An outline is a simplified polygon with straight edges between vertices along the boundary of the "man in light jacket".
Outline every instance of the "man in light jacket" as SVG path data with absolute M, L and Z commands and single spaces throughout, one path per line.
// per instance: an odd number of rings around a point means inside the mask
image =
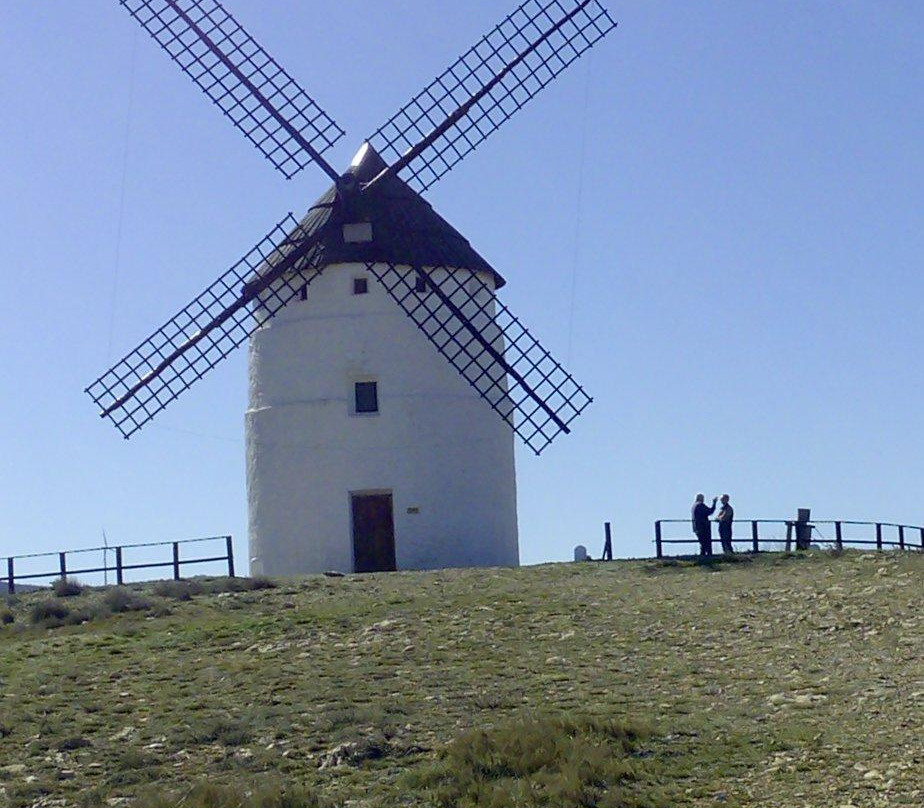
M 716 517 L 723 553 L 728 554 L 733 554 L 732 536 L 733 528 L 734 510 L 730 504 L 728 494 L 723 494 L 721 498 L 721 507 Z

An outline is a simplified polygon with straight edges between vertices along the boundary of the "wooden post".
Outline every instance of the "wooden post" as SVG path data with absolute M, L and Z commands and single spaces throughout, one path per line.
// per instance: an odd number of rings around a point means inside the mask
M 809 550 L 811 542 L 810 509 L 806 508 L 799 508 L 797 511 L 797 517 L 794 525 L 796 546 L 797 550 Z
M 9 594 L 15 594 L 14 560 L 13 556 L 7 559 L 8 591 Z M 922 530 L 922 545 L 924 545 L 924 530 Z
M 877 550 L 881 551 L 883 549 L 882 536 L 882 527 L 881 523 L 876 523 L 876 542 Z
M 60 578 L 65 579 L 67 575 L 66 566 L 66 552 L 59 552 Z
M 904 526 L 899 524 L 898 528 L 899 542 L 899 549 L 904 551 L 905 547 Z
M 235 577 L 234 561 L 233 556 L 233 545 L 231 536 L 226 536 L 227 559 L 228 563 L 228 577 Z
M 788 554 L 791 550 L 791 548 L 793 525 L 793 522 L 787 520 L 786 525 L 786 531 L 785 550 Z
M 661 521 L 659 520 L 655 522 L 655 534 L 656 554 L 656 558 L 660 559 L 663 557 L 662 540 L 662 536 Z
M 174 541 L 172 545 L 173 553 L 173 570 L 174 580 L 180 580 L 179 548 L 179 543 Z
M 922 527 L 921 529 L 920 527 L 921 548 L 922 552 L 924 552 L 924 527 Z
M 840 521 L 835 521 L 835 539 L 836 537 L 835 545 L 837 550 L 839 551 L 843 549 L 842 530 L 842 525 Z
M 604 524 L 605 540 L 601 560 L 608 561 L 612 561 L 613 556 L 612 551 L 611 528 L 611 522 L 605 522 Z
M 757 520 L 751 520 L 752 553 L 759 553 L 759 539 L 758 524 Z
M 116 577 L 117 585 L 123 585 L 122 547 L 119 546 L 115 548 L 116 566 Z

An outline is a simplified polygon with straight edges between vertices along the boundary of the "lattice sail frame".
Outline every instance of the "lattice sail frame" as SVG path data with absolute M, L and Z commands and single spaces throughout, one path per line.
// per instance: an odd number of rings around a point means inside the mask
M 180 67 L 285 177 L 290 178 L 311 162 L 327 165 L 318 156 L 336 143 L 345 133 L 298 84 L 243 28 L 216 0 L 119 0 L 122 4 Z
M 443 266 L 413 268 L 387 263 L 368 262 L 366 268 L 436 349 L 515 432 L 526 445 L 538 455 L 561 433 L 570 431 L 568 426 L 593 400 L 497 296 L 492 288 L 477 272 Z M 418 280 L 422 281 L 427 290 L 418 291 Z
M 418 190 L 425 190 L 457 164 L 563 70 L 616 26 L 598 0 L 527 0 L 377 131 L 370 141 L 397 174 Z M 322 270 L 305 260 L 288 258 L 293 251 L 308 254 L 305 241 L 318 242 L 322 233 L 306 238 L 291 213 L 252 251 L 86 390 L 127 438 L 205 374 L 311 283 Z M 375 264 L 368 268 L 426 337 L 538 455 L 592 400 L 496 297 L 492 289 L 472 272 L 434 266 L 409 275 L 423 277 L 431 293 L 421 298 L 398 266 Z M 216 0 L 119 0 L 164 49 L 261 152 L 288 178 L 313 160 L 337 183 L 338 175 L 320 155 L 344 133 Z M 254 282 L 265 270 L 289 263 L 293 264 L 270 283 Z
M 155 332 L 88 387 L 86 391 L 122 434 L 127 439 L 245 341 L 265 322 L 303 291 L 322 272 L 306 257 L 292 258 L 298 252 L 306 252 L 306 245 L 317 241 L 317 234 L 309 239 L 291 212 L 241 259 Z M 260 282 L 267 272 L 289 261 L 293 264 L 269 284 Z
M 574 61 L 617 26 L 597 0 L 526 0 L 373 134 L 368 140 L 388 164 L 394 164 L 430 136 L 448 119 L 460 113 L 473 98 L 479 99 L 408 163 L 399 174 L 412 187 L 419 191 L 427 189 L 448 172 Z

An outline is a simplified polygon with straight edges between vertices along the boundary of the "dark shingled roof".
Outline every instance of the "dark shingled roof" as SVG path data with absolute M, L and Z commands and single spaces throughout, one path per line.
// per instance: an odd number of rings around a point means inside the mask
M 344 242 L 342 226 L 335 226 L 309 254 L 318 266 L 340 263 L 389 262 L 393 264 L 452 267 L 491 272 L 497 289 L 506 282 L 462 235 L 445 220 L 421 197 L 396 176 L 390 175 L 364 193 L 339 195 L 334 185 L 315 202 L 300 222 L 306 236 L 313 234 L 334 217 L 337 224 L 368 222 L 372 224 L 373 241 L 354 243 Z M 371 146 L 365 145 L 359 161 L 348 170 L 358 184 L 369 182 L 387 166 Z

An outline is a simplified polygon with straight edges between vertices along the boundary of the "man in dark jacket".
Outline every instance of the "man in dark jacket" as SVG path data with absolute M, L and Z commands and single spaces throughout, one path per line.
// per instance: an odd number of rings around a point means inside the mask
M 711 507 L 706 506 L 704 502 L 705 496 L 701 493 L 696 495 L 695 501 L 691 510 L 693 531 L 699 540 L 701 556 L 712 556 L 711 524 L 709 517 L 715 512 L 717 497 L 713 498 Z
M 716 517 L 722 549 L 724 554 L 732 554 L 734 551 L 732 541 L 734 511 L 730 503 L 728 494 L 723 494 L 721 498 L 721 503 L 722 507 Z

